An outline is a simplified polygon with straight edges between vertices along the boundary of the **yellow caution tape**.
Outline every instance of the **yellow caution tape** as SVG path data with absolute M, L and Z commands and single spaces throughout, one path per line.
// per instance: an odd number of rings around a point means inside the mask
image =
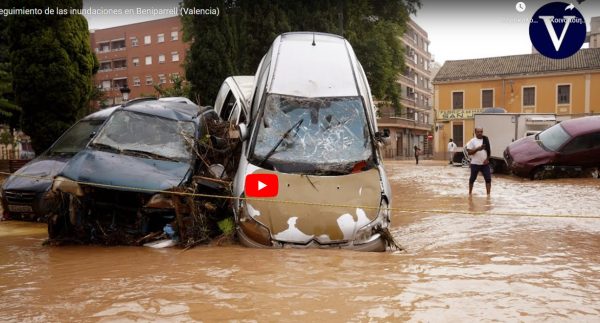
M 69 179 L 70 181 L 82 185 L 125 190 L 131 190 L 152 193 L 158 193 L 193 197 L 253 201 L 260 201 L 272 203 L 280 203 L 298 205 L 318 206 L 323 207 L 351 208 L 374 209 L 379 209 L 379 206 L 369 206 L 341 204 L 321 203 L 302 201 L 281 200 L 273 198 L 263 198 L 241 197 L 185 192 L 180 192 L 164 190 L 154 190 L 134 187 L 76 181 Z M 533 217 L 556 218 L 577 218 L 600 219 L 600 215 L 581 215 L 559 214 L 538 214 L 518 213 L 496 212 L 492 211 L 482 212 L 455 210 L 431 209 L 405 209 L 391 207 L 386 209 L 393 212 L 408 213 L 447 214 L 486 215 L 511 216 L 516 217 Z M 41 180 L 48 180 L 48 178 L 28 175 L 5 173 L 7 172 L 0 172 L 0 175 L 15 176 Z

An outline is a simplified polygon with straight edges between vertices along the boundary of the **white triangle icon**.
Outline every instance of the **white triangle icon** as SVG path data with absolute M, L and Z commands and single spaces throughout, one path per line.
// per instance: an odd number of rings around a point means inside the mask
M 258 189 L 259 191 L 266 187 L 267 187 L 267 185 L 260 181 L 257 181 L 258 185 Z

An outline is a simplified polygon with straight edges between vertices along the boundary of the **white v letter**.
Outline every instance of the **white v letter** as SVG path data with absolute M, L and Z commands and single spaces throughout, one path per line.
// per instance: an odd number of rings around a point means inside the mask
M 564 16 L 563 18 L 565 21 L 565 25 L 563 29 L 561 34 L 560 39 L 558 39 L 555 31 L 552 24 L 552 20 L 554 20 L 554 16 L 539 16 L 539 18 L 543 19 L 546 27 L 548 31 L 549 35 L 556 50 L 558 52 L 561 45 L 564 39 L 564 37 L 571 21 L 577 17 L 574 16 Z

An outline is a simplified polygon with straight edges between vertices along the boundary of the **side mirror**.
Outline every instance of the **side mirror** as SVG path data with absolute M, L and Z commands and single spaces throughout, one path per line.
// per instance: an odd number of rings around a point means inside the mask
M 375 138 L 377 142 L 382 143 L 382 144 L 387 146 L 388 145 L 392 142 L 391 141 L 389 134 L 389 130 L 385 128 L 383 132 L 379 131 L 375 133 Z
M 235 127 L 236 128 L 230 129 L 230 138 L 239 138 L 240 142 L 242 142 L 248 139 L 249 134 L 248 133 L 248 129 L 245 123 L 240 123 Z

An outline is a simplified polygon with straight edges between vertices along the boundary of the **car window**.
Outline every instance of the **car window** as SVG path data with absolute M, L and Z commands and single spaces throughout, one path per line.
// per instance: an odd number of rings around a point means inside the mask
M 573 153 L 591 150 L 600 148 L 600 133 L 593 133 L 579 136 L 570 141 L 562 150 L 563 153 Z
M 558 124 L 551 127 L 540 133 L 538 136 L 539 139 L 546 148 L 553 151 L 558 151 L 561 146 L 572 137 L 563 129 L 562 125 Z
M 91 136 L 102 124 L 105 120 L 81 120 L 65 132 L 54 144 L 49 152 L 51 154 L 77 153 L 85 147 L 91 138 Z
M 271 94 L 267 98 L 262 118 L 259 122 L 258 131 L 255 139 L 254 154 L 253 158 L 263 162 L 268 159 L 268 163 L 274 166 L 284 163 L 307 164 L 316 171 L 337 171 L 344 172 L 349 164 L 353 165 L 358 161 L 369 160 L 372 155 L 372 150 L 363 103 L 360 97 L 305 98 Z
M 106 147 L 111 147 L 116 150 L 121 151 L 133 150 L 161 156 L 186 162 L 192 160 L 191 145 L 193 141 L 195 130 L 195 126 L 192 122 L 171 120 L 152 115 L 145 114 L 128 111 L 118 111 L 109 119 L 92 143 Z

